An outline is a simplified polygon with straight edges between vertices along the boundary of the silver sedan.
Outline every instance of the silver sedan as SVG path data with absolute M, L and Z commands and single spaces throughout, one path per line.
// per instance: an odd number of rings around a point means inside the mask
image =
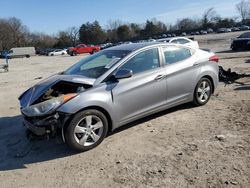
M 63 139 L 70 147 L 79 151 L 85 151 L 94 148 L 102 142 L 108 132 L 138 119 L 174 106 L 193 101 L 192 102 L 197 106 L 203 105 L 207 103 L 218 84 L 218 57 L 211 53 L 198 49 L 176 44 L 152 43 L 139 43 L 135 44 L 126 44 L 104 50 L 93 55 L 88 56 L 65 71 L 47 78 L 26 91 L 19 97 L 24 123 L 28 130 L 28 135 L 37 135 L 41 137 L 54 137 L 59 132 Z

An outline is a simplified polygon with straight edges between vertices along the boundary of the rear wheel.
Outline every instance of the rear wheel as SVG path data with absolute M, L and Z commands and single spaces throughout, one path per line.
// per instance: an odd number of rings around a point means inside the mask
M 196 106 L 201 106 L 206 104 L 209 100 L 211 96 L 212 92 L 212 85 L 211 81 L 207 78 L 202 78 L 198 83 L 196 86 L 194 93 L 194 97 L 193 102 Z
M 108 123 L 107 119 L 103 113 L 97 110 L 86 110 L 78 113 L 73 117 L 65 131 L 65 140 L 68 145 L 73 149 L 79 151 L 86 151 L 95 147 L 101 143 L 105 137 L 107 133 L 108 129 Z
M 26 55 L 26 58 L 30 58 L 30 55 Z

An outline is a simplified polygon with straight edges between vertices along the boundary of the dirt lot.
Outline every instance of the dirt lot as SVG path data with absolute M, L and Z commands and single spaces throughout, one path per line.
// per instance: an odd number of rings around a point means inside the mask
M 83 153 L 75 153 L 68 149 L 59 139 L 30 142 L 26 140 L 19 110 L 18 96 L 26 89 L 39 81 L 39 77 L 43 78 L 63 70 L 84 56 L 73 57 L 66 56 L 62 57 L 32 57 L 28 59 L 15 59 L 10 61 L 10 72 L 0 74 L 0 187 L 114 187 L 239 187 L 250 187 L 250 79 L 240 79 L 246 85 L 233 84 L 226 87 L 221 83 L 208 104 L 202 107 L 195 108 L 189 104 L 183 105 L 154 115 L 126 126 L 107 137 L 101 145 L 93 150 Z M 232 53 L 229 49 L 230 39 L 240 34 L 238 33 L 223 34 L 200 36 L 195 37 L 203 48 L 210 48 L 220 56 L 221 60 L 219 64 L 227 68 L 243 72 L 250 72 L 250 52 L 244 52 Z M 224 139 L 218 140 L 215 135 L 224 135 Z

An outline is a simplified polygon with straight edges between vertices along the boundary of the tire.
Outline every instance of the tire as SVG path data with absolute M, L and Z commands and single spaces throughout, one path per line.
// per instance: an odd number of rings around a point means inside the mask
M 65 55 L 65 53 L 60 54 L 63 55 Z
M 206 104 L 209 100 L 211 96 L 213 87 L 211 81 L 207 78 L 203 78 L 205 77 L 201 78 L 197 85 L 196 86 L 194 93 L 193 102 L 194 105 L 197 106 L 201 106 Z
M 65 137 L 65 140 L 68 146 L 73 149 L 81 152 L 86 151 L 92 149 L 100 144 L 106 136 L 107 135 L 108 127 L 108 122 L 106 116 L 101 112 L 97 110 L 93 110 L 89 109 L 91 110 L 85 110 L 77 113 L 71 120 L 66 128 L 64 133 Z
M 93 54 L 97 52 L 98 51 L 94 50 L 89 54 Z
M 30 55 L 26 55 L 25 57 L 28 58 L 30 58 Z
M 51 54 L 51 56 L 54 56 L 54 54 Z

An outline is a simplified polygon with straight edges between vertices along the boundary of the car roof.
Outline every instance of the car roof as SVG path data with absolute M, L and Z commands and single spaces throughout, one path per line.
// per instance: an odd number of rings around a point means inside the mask
M 140 43 L 124 44 L 120 45 L 106 49 L 107 50 L 117 50 L 132 51 L 130 52 L 134 51 L 144 48 L 152 46 L 152 47 L 163 46 L 178 46 L 182 47 L 180 46 L 187 47 L 179 44 L 172 43 L 156 42 L 143 42 L 145 43 Z
M 246 32 L 242 34 L 237 38 L 250 38 L 250 32 Z
M 175 39 L 183 39 L 191 41 L 190 40 L 190 39 L 186 37 L 166 37 L 168 38 L 162 38 L 157 40 L 157 41 L 161 41 L 170 40 L 168 41 Z
M 162 44 L 158 42 L 144 42 L 142 43 L 135 43 L 127 44 L 123 44 L 106 49 L 109 50 L 121 50 L 130 51 L 134 51 L 148 46 L 152 46 L 158 44 Z

